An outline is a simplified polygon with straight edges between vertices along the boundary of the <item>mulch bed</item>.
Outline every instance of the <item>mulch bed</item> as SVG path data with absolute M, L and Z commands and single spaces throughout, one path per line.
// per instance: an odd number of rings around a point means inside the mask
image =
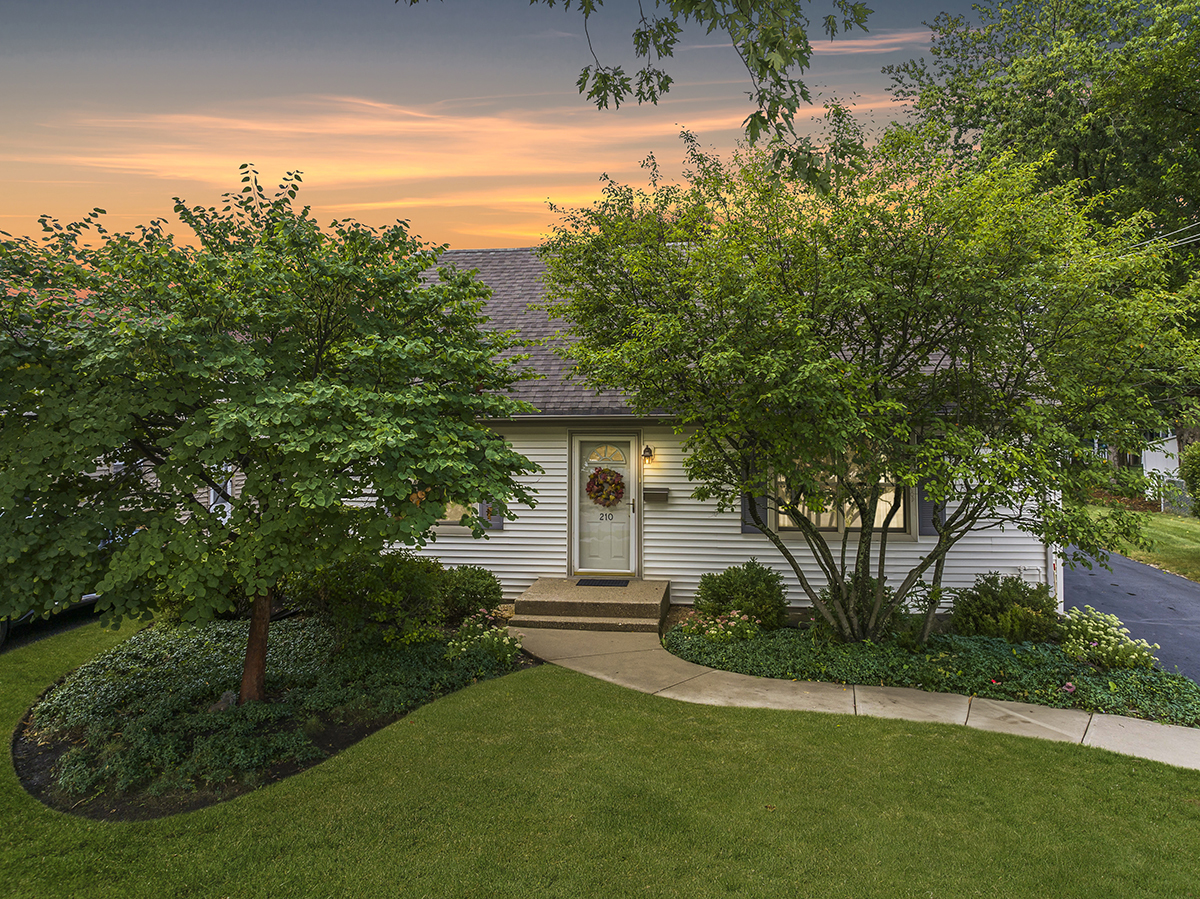
M 1143 497 L 1136 497 L 1132 498 L 1118 495 L 1099 490 L 1092 490 L 1091 495 L 1092 501 L 1099 505 L 1116 505 L 1137 512 L 1161 512 L 1161 504 L 1154 500 L 1148 500 Z

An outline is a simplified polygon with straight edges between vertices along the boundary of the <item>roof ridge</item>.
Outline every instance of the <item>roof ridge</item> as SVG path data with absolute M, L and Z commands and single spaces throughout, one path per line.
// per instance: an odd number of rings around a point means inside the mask
M 444 251 L 447 253 L 458 253 L 462 252 L 481 253 L 498 253 L 521 252 L 534 252 L 539 248 L 535 246 L 528 246 L 526 247 L 508 247 L 486 248 L 451 248 Z

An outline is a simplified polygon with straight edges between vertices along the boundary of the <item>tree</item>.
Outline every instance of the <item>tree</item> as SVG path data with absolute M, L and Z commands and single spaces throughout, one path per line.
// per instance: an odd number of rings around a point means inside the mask
M 1158 287 L 1163 263 L 1140 246 L 1141 220 L 1098 226 L 1077 184 L 1038 190 L 1048 160 L 1022 164 L 1003 157 L 981 171 L 966 171 L 911 131 L 893 128 L 869 156 L 868 167 L 825 194 L 774 176 L 763 153 L 743 152 L 727 165 L 688 140 L 691 172 L 685 185 L 662 184 L 654 168 L 648 194 L 608 181 L 602 202 L 566 213 L 546 248 L 550 305 L 573 342 L 567 351 L 590 384 L 623 390 L 639 415 L 668 414 L 686 443 L 685 470 L 696 485 L 694 495 L 743 512 L 785 558 L 816 611 L 848 641 L 878 636 L 894 611 L 925 596 L 926 634 L 939 600 L 946 554 L 970 532 L 1002 523 L 1098 555 L 1117 532 L 1131 533 L 1128 515 L 1093 522 L 1080 507 L 1060 502 L 1108 479 L 1104 462 L 1087 447 L 1092 437 L 1129 452 L 1138 450 L 1162 416 L 1146 395 L 1146 385 L 1178 380 L 1183 363 L 1195 364 L 1195 349 L 1176 326 L 1188 310 Z M 943 509 L 933 517 L 938 542 L 899 583 L 884 583 L 889 536 L 917 487 Z M 799 535 L 822 574 L 810 580 L 785 529 Z
M 288 578 L 361 551 L 421 543 L 450 502 L 469 506 L 486 498 L 496 510 L 532 499 L 515 477 L 533 467 L 483 423 L 523 409 L 505 391 L 521 375 L 518 361 L 497 358 L 513 341 L 505 334 L 480 330 L 486 290 L 466 273 L 434 269 L 440 252 L 411 237 L 404 222 L 379 231 L 345 220 L 322 230 L 307 213 L 292 208 L 300 176 L 291 176 L 268 198 L 251 168 L 222 211 L 176 204 L 176 213 L 195 232 L 198 248 L 176 245 L 160 219 L 130 234 L 107 234 L 96 211 L 82 222 L 64 226 L 43 218 L 44 241 L 7 237 L 0 244 L 0 271 L 6 300 L 0 332 L 0 562 L 4 563 L 0 615 L 50 610 L 95 588 L 101 593 L 98 606 L 110 619 L 147 615 L 166 594 L 185 600 L 184 620 L 204 620 L 248 598 L 253 612 L 240 701 L 262 698 L 269 615 Z M 472 510 L 463 520 L 479 534 L 484 524 Z M 84 244 L 91 228 L 98 245 Z
M 819 155 L 807 139 L 796 135 L 793 122 L 802 102 L 810 105 L 812 96 L 798 75 L 809 67 L 813 48 L 809 40 L 810 21 L 803 11 L 803 0 L 767 0 L 751 3 L 740 0 L 654 0 L 654 15 L 648 15 L 639 1 L 638 17 L 632 36 L 636 56 L 647 61 L 633 77 L 626 73 L 623 66 L 603 64 L 592 49 L 588 26 L 592 15 L 603 5 L 603 0 L 561 0 L 564 11 L 576 6 L 581 14 L 593 62 L 582 69 L 576 85 L 599 109 L 616 108 L 629 99 L 656 104 L 674 82 L 660 64 L 673 55 L 683 24 L 693 20 L 709 32 L 724 31 L 747 71 L 751 86 L 749 96 L 756 109 L 742 123 L 748 140 L 753 145 L 763 133 L 772 138 L 773 163 L 817 184 L 824 184 L 827 175 Z M 857 0 L 831 0 L 832 13 L 823 16 L 821 29 L 830 38 L 856 27 L 866 31 L 866 20 L 872 11 Z M 554 8 L 560 0 L 529 0 Z M 411 7 L 422 0 L 407 0 Z
M 940 13 L 932 23 L 931 63 L 921 59 L 883 69 L 892 76 L 894 96 L 909 103 L 916 120 L 948 127 L 963 158 L 973 157 L 982 164 L 1006 152 L 1031 161 L 1053 152 L 1053 161 L 1041 170 L 1044 185 L 1080 179 L 1091 196 L 1108 195 L 1091 213 L 1110 223 L 1148 209 L 1153 215 L 1150 234 L 1171 236 L 1180 245 L 1173 274 L 1176 285 L 1195 275 L 1200 239 L 1200 1 L 1186 0 L 1146 3 L 1135 0 L 1033 2 L 1029 0 L 985 0 L 974 7 L 982 23 L 977 28 L 964 17 Z
M 1168 238 L 1175 249 L 1169 269 L 1171 286 L 1200 295 L 1200 1 L 1185 0 L 1145 3 L 1129 0 L 1031 2 L 1027 0 L 987 0 L 974 6 L 982 24 L 977 28 L 964 18 L 940 13 L 932 23 L 931 63 L 919 59 L 883 69 L 892 76 L 894 95 L 910 104 L 916 121 L 950 129 L 961 159 L 983 164 L 1005 152 L 1031 161 L 1053 152 L 1053 161 L 1042 170 L 1043 186 L 1080 180 L 1089 196 L 1104 199 L 1091 207 L 1091 216 L 1108 223 L 1149 211 L 1148 235 Z M 1195 385 L 1174 414 L 1173 428 L 1186 440 L 1200 439 Z M 1194 333 L 1200 333 L 1200 320 L 1189 324 Z

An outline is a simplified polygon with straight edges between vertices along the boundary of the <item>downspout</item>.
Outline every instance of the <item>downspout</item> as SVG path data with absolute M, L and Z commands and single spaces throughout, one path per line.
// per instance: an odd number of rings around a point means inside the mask
M 1052 596 L 1056 601 L 1059 613 L 1064 612 L 1064 594 L 1063 574 L 1056 545 L 1047 543 L 1045 547 L 1046 555 L 1046 564 L 1047 580 Z

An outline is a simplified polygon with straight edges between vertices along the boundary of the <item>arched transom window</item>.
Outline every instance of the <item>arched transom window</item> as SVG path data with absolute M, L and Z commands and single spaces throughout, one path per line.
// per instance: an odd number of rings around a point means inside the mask
M 618 448 L 614 446 L 606 444 L 602 444 L 594 449 L 588 457 L 587 462 L 589 465 L 594 464 L 611 463 L 622 464 L 626 462 L 625 454 Z

